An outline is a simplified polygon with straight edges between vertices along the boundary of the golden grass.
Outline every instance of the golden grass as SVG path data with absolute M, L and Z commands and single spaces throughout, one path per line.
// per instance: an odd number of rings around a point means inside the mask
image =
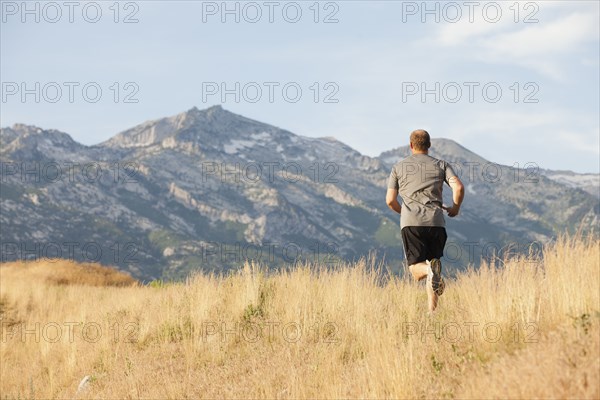
M 597 240 L 563 239 L 545 251 L 543 264 L 527 258 L 507 260 L 499 270 L 487 266 L 459 274 L 456 280 L 449 281 L 436 314 L 427 316 L 424 286 L 401 278 L 383 279 L 366 261 L 331 271 L 304 266 L 270 275 L 250 264 L 231 276 L 194 275 L 184 283 L 159 287 L 139 286 L 127 287 L 58 285 L 47 279 L 34 279 L 33 270 L 0 266 L 0 300 L 3 322 L 0 377 L 2 398 L 435 398 L 600 398 L 600 244 Z M 91 375 L 89 387 L 76 395 L 80 380 Z
M 93 263 L 78 263 L 70 260 L 60 259 L 46 259 L 35 261 L 19 261 L 2 264 L 2 277 L 6 279 L 27 279 L 33 282 L 60 285 L 78 285 L 101 286 L 130 286 L 134 285 L 138 282 L 128 274 L 114 268 L 103 266 Z

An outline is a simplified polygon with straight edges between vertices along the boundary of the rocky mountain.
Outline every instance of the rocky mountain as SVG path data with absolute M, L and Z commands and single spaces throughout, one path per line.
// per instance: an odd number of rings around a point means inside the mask
M 202 111 L 195 108 L 176 116 L 145 122 L 92 147 L 74 142 L 68 134 L 19 124 L 0 130 L 0 153 L 1 171 L 0 199 L 1 259 L 64 257 L 116 265 L 141 279 L 181 278 L 194 269 L 225 271 L 251 259 L 276 268 L 302 261 L 316 261 L 326 266 L 372 254 L 385 260 L 393 271 L 401 267 L 402 255 L 398 217 L 385 206 L 386 181 L 392 164 L 407 156 L 409 147 L 399 147 L 374 158 L 363 155 L 334 138 L 309 138 L 214 107 Z M 541 245 L 562 231 L 595 226 L 598 220 L 598 198 L 585 191 L 551 178 L 533 165 L 498 167 L 448 139 L 433 140 L 432 155 L 451 161 L 467 188 L 467 196 L 460 219 L 448 220 L 449 239 L 445 265 L 460 269 L 484 256 L 510 248 L 522 251 Z
M 588 173 L 586 174 L 575 173 L 571 171 L 563 171 L 541 170 L 540 172 L 548 178 L 571 188 L 581 189 L 591 194 L 597 198 L 600 198 L 600 175 Z

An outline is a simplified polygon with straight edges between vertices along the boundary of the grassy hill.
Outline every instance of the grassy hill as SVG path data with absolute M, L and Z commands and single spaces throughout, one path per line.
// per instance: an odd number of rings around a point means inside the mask
M 0 265 L 0 310 L 2 321 L 0 387 L 1 399 L 34 398 L 492 398 L 600 398 L 600 240 L 563 238 L 544 250 L 544 259 L 522 258 L 501 261 L 499 269 L 485 264 L 480 269 L 463 272 L 448 282 L 437 313 L 427 316 L 424 285 L 382 273 L 368 260 L 334 270 L 304 265 L 291 270 L 268 273 L 251 264 L 228 276 L 196 274 L 183 283 L 139 285 L 126 276 L 94 266 L 61 263 L 15 263 Z

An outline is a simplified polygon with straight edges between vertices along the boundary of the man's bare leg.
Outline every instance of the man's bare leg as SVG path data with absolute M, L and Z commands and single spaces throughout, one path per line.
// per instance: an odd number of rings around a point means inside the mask
M 429 272 L 429 264 L 425 261 L 417 263 L 416 263 L 409 266 L 409 269 L 415 281 L 419 281 L 426 278 Z
M 425 261 L 410 265 L 409 269 L 415 281 L 419 281 L 427 278 L 430 270 L 430 266 L 429 262 Z M 436 309 L 438 301 L 438 295 L 434 292 L 432 287 L 428 282 L 426 285 L 426 290 L 428 297 L 428 303 L 430 312 L 432 312 Z

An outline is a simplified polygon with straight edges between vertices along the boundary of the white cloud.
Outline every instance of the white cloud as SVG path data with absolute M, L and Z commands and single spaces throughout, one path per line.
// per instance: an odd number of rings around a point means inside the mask
M 572 65 L 574 56 L 579 63 L 588 65 L 598 54 L 590 55 L 590 47 L 585 46 L 598 41 L 598 4 L 570 2 L 548 2 L 540 3 L 540 11 L 533 16 L 540 21 L 536 23 L 517 23 L 513 22 L 514 14 L 509 8 L 514 2 L 504 4 L 502 18 L 496 23 L 490 23 L 480 17 L 470 23 L 466 17 L 455 23 L 440 24 L 433 34 L 421 42 L 432 50 L 446 48 L 474 60 L 490 64 L 500 64 L 524 67 L 557 81 L 565 81 L 568 65 Z M 521 5 L 521 20 L 527 15 Z M 564 3 L 568 3 L 569 7 L 565 7 Z
M 481 44 L 486 58 L 494 62 L 510 63 L 530 68 L 552 78 L 559 80 L 563 80 L 563 60 L 579 50 L 585 42 L 594 38 L 597 30 L 597 16 L 590 14 L 574 13 L 548 24 L 538 24 L 512 32 L 498 34 L 482 40 Z
M 439 43 L 445 46 L 469 45 L 469 41 L 478 40 L 493 33 L 505 30 L 512 25 L 510 19 L 504 18 L 495 23 L 491 23 L 480 17 L 475 19 L 471 22 L 465 17 L 454 23 L 449 23 L 441 24 L 433 36 L 433 40 L 429 40 L 430 43 Z

